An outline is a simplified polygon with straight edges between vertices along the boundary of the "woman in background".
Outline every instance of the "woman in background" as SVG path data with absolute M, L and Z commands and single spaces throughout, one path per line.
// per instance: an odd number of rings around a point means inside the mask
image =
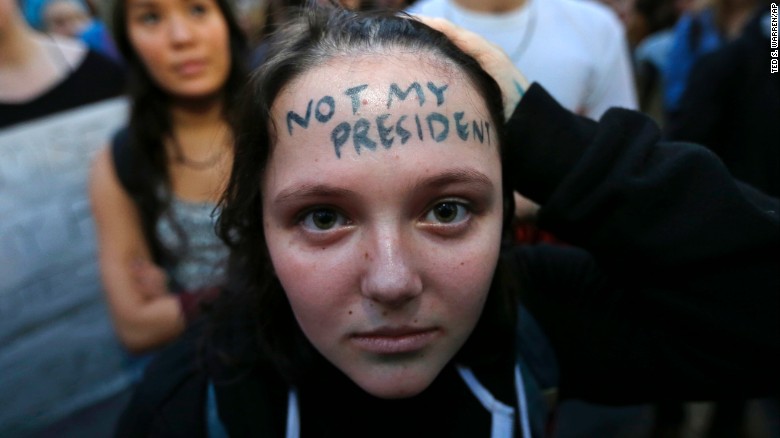
M 231 119 L 235 101 L 247 77 L 243 67 L 244 37 L 225 0 L 120 0 L 115 6 L 113 21 L 115 39 L 129 70 L 132 105 L 128 126 L 117 133 L 112 143 L 96 158 L 90 184 L 92 206 L 97 228 L 101 273 L 108 302 L 119 338 L 130 351 L 147 351 L 175 339 L 198 314 L 200 303 L 214 298 L 224 282 L 227 250 L 214 232 L 214 208 L 226 181 L 233 160 Z

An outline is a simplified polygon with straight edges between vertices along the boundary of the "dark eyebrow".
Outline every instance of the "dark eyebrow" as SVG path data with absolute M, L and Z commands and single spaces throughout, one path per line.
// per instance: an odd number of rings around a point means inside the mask
M 334 198 L 339 197 L 343 198 L 352 197 L 357 197 L 357 194 L 352 191 L 324 184 L 303 183 L 303 184 L 295 186 L 282 190 L 274 199 L 274 204 L 281 204 L 289 202 L 292 200 L 298 200 L 310 198 Z
M 415 191 L 455 184 L 461 184 L 492 188 L 494 183 L 484 174 L 471 168 L 456 168 L 428 177 L 422 177 L 416 180 L 412 187 Z M 284 204 L 293 201 L 297 202 L 311 198 L 319 199 L 326 198 L 359 198 L 358 194 L 351 190 L 325 184 L 309 183 L 305 183 L 282 190 L 273 200 L 273 204 Z
M 455 184 L 462 184 L 480 186 L 484 186 L 488 188 L 492 188 L 494 183 L 484 174 L 472 168 L 457 168 L 448 170 L 430 177 L 421 177 L 415 182 L 414 187 L 417 190 L 432 187 L 437 187 Z

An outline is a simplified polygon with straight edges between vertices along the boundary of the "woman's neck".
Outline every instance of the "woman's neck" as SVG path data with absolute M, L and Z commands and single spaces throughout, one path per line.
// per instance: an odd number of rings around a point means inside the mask
M 224 116 L 221 97 L 206 100 L 178 102 L 171 107 L 171 116 L 172 126 L 168 146 L 173 156 L 181 160 L 195 162 L 211 162 L 215 155 L 215 150 L 220 151 L 232 141 L 232 132 Z
M 524 6 L 527 0 L 453 0 L 458 6 L 475 12 L 490 13 L 504 13 L 513 11 Z
M 174 130 L 184 129 L 182 130 L 211 128 L 217 125 L 223 125 L 225 121 L 223 111 L 223 105 L 221 97 L 210 97 L 196 100 L 174 100 L 171 106 L 170 111 L 172 123 Z

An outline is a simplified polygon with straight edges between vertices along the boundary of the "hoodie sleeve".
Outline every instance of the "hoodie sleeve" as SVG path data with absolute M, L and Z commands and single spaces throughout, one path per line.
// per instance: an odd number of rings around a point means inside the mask
M 732 396 L 761 396 L 777 392 L 780 349 L 780 284 L 778 247 L 780 242 L 780 201 L 734 179 L 720 160 L 705 148 L 694 144 L 661 142 L 658 128 L 644 114 L 622 109 L 611 109 L 597 122 L 574 115 L 557 104 L 540 85 L 531 86 L 508 123 L 508 159 L 504 166 L 514 189 L 541 205 L 537 225 L 562 239 L 567 245 L 514 248 L 517 264 L 525 266 L 530 290 L 524 300 L 538 316 L 555 346 L 561 368 L 561 395 L 611 403 L 629 403 L 669 399 L 708 399 Z

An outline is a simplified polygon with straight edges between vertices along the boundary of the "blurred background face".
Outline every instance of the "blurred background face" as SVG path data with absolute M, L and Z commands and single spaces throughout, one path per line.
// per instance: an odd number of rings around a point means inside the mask
M 228 27 L 223 14 L 214 0 L 126 0 L 126 10 L 128 39 L 152 79 L 166 92 L 177 97 L 198 99 L 218 94 L 224 85 L 231 67 Z
M 459 72 L 431 62 L 420 62 L 420 54 L 398 53 L 388 55 L 333 59 L 296 79 L 282 90 L 273 105 L 272 118 L 276 128 L 276 141 L 262 184 L 265 235 L 276 274 L 283 285 L 299 325 L 318 351 L 368 393 L 384 398 L 410 397 L 424 390 L 464 344 L 480 317 L 497 262 L 502 224 L 502 184 L 498 140 L 483 101 Z
M 71 37 L 78 37 L 81 32 L 88 26 L 91 20 L 88 11 L 84 5 L 78 1 L 74 0 L 53 0 L 46 5 L 43 11 L 43 15 L 44 29 L 50 33 Z

